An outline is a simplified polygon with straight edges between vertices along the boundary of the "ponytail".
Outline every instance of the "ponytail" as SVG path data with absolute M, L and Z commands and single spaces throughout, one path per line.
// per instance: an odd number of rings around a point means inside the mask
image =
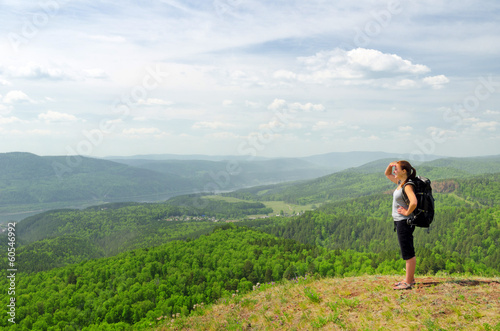
M 408 174 L 406 179 L 403 183 L 402 186 L 403 186 L 410 180 L 414 180 L 416 177 L 416 172 L 415 167 L 414 169 L 408 161 L 401 160 L 403 161 L 398 161 L 398 163 L 400 166 L 402 170 L 406 170 L 407 174 Z

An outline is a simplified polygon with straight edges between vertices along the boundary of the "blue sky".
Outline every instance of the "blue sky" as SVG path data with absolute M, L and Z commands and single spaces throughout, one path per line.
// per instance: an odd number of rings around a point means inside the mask
M 380 151 L 419 155 L 472 156 L 500 154 L 500 3 L 496 1 L 404 1 L 292 1 L 223 0 L 193 1 L 168 0 L 158 1 L 3 1 L 1 5 L 0 47 L 0 152 L 24 151 L 42 155 L 74 155 L 103 156 L 171 153 L 178 154 L 240 155 L 272 157 L 298 156 L 347 151 Z

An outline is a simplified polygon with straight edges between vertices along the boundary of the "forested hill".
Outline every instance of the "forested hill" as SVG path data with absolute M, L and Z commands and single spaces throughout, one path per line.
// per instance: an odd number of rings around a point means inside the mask
M 148 170 L 133 167 L 114 162 L 79 156 L 39 156 L 28 153 L 8 153 L 0 155 L 0 208 L 16 211 L 16 206 L 28 205 L 41 207 L 59 204 L 63 206 L 96 203 L 101 203 L 105 201 L 130 201 L 150 198 L 152 196 L 186 192 L 186 188 L 191 188 L 195 185 L 189 180 L 172 174 L 161 174 Z
M 92 260 L 44 272 L 20 276 L 16 285 L 16 325 L 13 330 L 37 330 L 51 327 L 80 329 L 86 327 L 98 328 L 103 330 L 121 328 L 134 324 L 136 328 L 140 326 L 147 326 L 159 316 L 170 316 L 177 313 L 185 315 L 192 311 L 194 306 L 203 303 L 208 304 L 224 296 L 239 292 L 249 292 L 256 283 L 279 281 L 284 277 L 290 279 L 307 271 L 314 272 L 316 268 L 325 274 L 336 274 L 336 263 L 342 267 L 342 273 L 375 272 L 380 267 L 394 271 L 397 267 L 377 259 L 374 255 L 349 252 L 332 254 L 312 246 L 300 244 L 291 240 L 279 239 L 261 232 L 228 226 L 192 241 L 177 241 L 160 246 L 136 250 L 105 259 Z M 10 326 L 7 319 L 0 319 L 0 327 Z M 5 317 L 8 306 L 1 305 L 0 312 Z M 4 276 L 0 281 L 0 285 L 7 286 L 7 280 Z
M 226 225 L 192 241 L 176 241 L 155 247 L 140 249 L 120 254 L 114 257 L 84 261 L 80 263 L 37 273 L 24 274 L 16 279 L 16 325 L 9 324 L 6 318 L 0 320 L 0 327 L 10 326 L 12 330 L 75 329 L 89 328 L 102 330 L 131 329 L 138 330 L 151 327 L 162 317 L 196 315 L 198 307 L 245 294 L 259 288 L 269 288 L 284 280 L 297 282 L 311 276 L 320 277 L 349 277 L 363 275 L 398 275 L 404 266 L 404 261 L 399 258 L 397 250 L 382 254 L 337 250 L 331 251 L 317 246 L 299 243 L 294 240 L 278 238 L 265 233 L 231 225 Z M 446 264 L 460 262 L 459 258 L 442 249 L 440 253 Z M 325 294 L 310 290 L 303 293 L 312 300 L 318 300 Z M 395 277 L 380 285 L 379 292 L 390 286 Z M 4 277 L 0 280 L 0 286 L 8 287 L 8 279 Z M 8 306 L 1 305 L 0 314 L 7 315 Z M 368 287 L 361 287 L 348 293 L 358 293 Z M 475 268 L 472 262 L 469 267 Z
M 234 219 L 240 219 L 251 214 L 267 214 L 273 210 L 258 202 L 248 202 L 230 203 L 223 201 L 209 201 L 201 208 L 177 206 L 165 203 L 142 204 L 138 203 L 116 203 L 87 208 L 83 210 L 55 210 L 35 215 L 16 224 L 17 255 L 19 268 L 25 272 L 35 272 L 50 269 L 72 263 L 77 263 L 87 259 L 111 256 L 129 250 L 160 245 L 173 240 L 188 240 L 209 232 L 222 221 Z M 0 236 L 0 244 L 7 245 L 5 236 Z
M 366 196 L 391 189 L 394 185 L 382 174 L 392 159 L 383 159 L 368 163 L 362 166 L 345 170 L 311 180 L 271 185 L 258 186 L 226 193 L 223 195 L 257 201 L 284 201 L 289 203 L 302 205 L 316 203 L 333 202 L 362 196 Z M 418 175 L 430 178 L 438 189 L 444 186 L 440 183 L 460 179 L 469 178 L 481 174 L 499 176 L 494 173 L 499 173 L 500 165 L 500 156 L 477 158 L 450 158 L 440 159 L 415 165 Z

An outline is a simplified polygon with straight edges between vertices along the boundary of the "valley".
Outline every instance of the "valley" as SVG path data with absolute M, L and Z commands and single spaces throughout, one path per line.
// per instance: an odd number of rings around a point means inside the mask
M 381 159 L 314 178 L 245 188 L 224 192 L 193 192 L 154 202 L 127 201 L 99 203 L 79 208 L 57 208 L 35 214 L 15 223 L 15 258 L 16 276 L 16 326 L 3 319 L 0 326 L 14 330 L 75 329 L 98 329 L 148 330 L 158 327 L 162 329 L 218 324 L 214 311 L 224 310 L 224 304 L 260 307 L 273 295 L 275 286 L 287 288 L 298 279 L 314 279 L 315 289 L 323 288 L 335 294 L 345 291 L 338 281 L 354 277 L 359 284 L 376 279 L 395 280 L 404 268 L 393 229 L 390 211 L 392 184 L 387 182 L 380 169 L 388 160 Z M 433 180 L 436 209 L 435 221 L 430 230 L 416 229 L 415 238 L 418 260 L 416 277 L 447 277 L 442 284 L 454 284 L 454 279 L 483 279 L 493 285 L 500 274 L 500 202 L 499 156 L 476 159 L 435 160 L 418 164 L 417 171 Z M 283 325 L 323 325 L 383 325 L 379 322 L 351 321 L 346 307 L 315 313 L 310 321 L 300 319 L 300 314 L 317 307 L 315 296 L 323 297 L 321 292 L 304 293 L 306 301 L 297 307 L 296 315 L 282 305 Z M 482 304 L 469 301 L 462 314 L 472 309 L 478 312 L 469 323 L 496 327 Z M 244 317 L 249 324 L 272 326 L 274 322 L 224 313 L 225 326 L 232 325 Z M 377 293 L 363 286 L 355 295 L 345 295 L 343 300 L 358 298 L 361 307 L 367 304 L 366 297 Z M 112 164 L 113 172 L 150 175 L 148 171 Z M 60 187 L 62 191 L 88 189 L 80 180 L 72 179 Z M 96 190 L 114 192 L 113 181 L 102 181 Z M 36 190 L 39 197 L 58 190 L 51 186 Z M 499 301 L 488 293 L 489 307 L 498 311 Z M 9 247 L 9 237 L 5 232 L 0 238 L 0 247 Z M 174 315 L 174 322 L 157 323 L 159 318 Z M 381 282 L 378 290 L 391 299 L 391 295 Z M 445 319 L 432 319 L 433 325 L 444 326 Z M 469 298 L 475 288 L 471 287 L 460 294 Z M 3 185 L 16 192 L 12 179 Z M 251 296 L 257 286 L 261 299 Z M 3 278 L 0 284 L 8 287 L 8 279 Z M 4 306 L 0 313 L 6 316 L 8 307 Z M 91 170 L 78 176 L 92 176 Z
M 183 194 L 207 192 L 215 193 L 226 192 L 262 185 L 282 183 L 313 179 L 360 165 L 385 157 L 397 158 L 396 154 L 368 152 L 333 153 L 301 158 L 286 158 L 249 160 L 245 157 L 231 156 L 200 156 L 160 155 L 97 159 L 80 156 L 40 156 L 29 153 L 14 152 L 0 154 L 0 167 L 4 170 L 0 175 L 0 224 L 12 220 L 18 221 L 36 212 L 65 208 L 84 208 L 98 204 L 127 201 L 132 202 L 159 202 Z M 428 160 L 434 160 L 438 156 L 428 156 Z

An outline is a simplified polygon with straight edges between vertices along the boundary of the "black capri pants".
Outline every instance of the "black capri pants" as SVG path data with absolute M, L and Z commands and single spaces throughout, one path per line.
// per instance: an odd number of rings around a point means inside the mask
M 411 258 L 415 257 L 415 251 L 414 246 L 413 233 L 416 227 L 408 225 L 406 219 L 401 221 L 394 221 L 400 247 L 401 251 L 402 258 L 405 260 L 411 259 Z

